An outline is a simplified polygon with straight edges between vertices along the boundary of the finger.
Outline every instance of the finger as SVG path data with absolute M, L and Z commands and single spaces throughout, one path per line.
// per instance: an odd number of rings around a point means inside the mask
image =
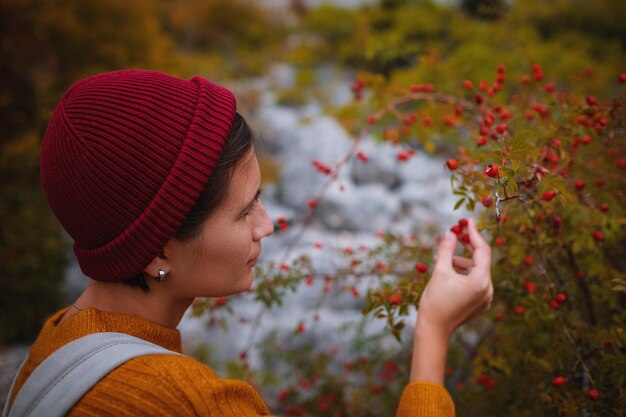
M 491 264 L 491 249 L 482 237 L 479 232 L 472 218 L 470 218 L 468 224 L 468 232 L 470 236 L 470 241 L 472 246 L 474 250 L 473 255 L 474 264 L 478 267 L 482 269 L 490 268 Z
M 453 256 L 453 260 L 452 261 L 454 266 L 468 270 L 472 268 L 474 264 L 472 260 L 464 257 L 458 256 Z
M 456 235 L 450 231 L 446 231 L 445 235 L 438 248 L 437 259 L 435 266 L 435 268 L 449 270 L 452 266 L 452 262 L 457 242 Z

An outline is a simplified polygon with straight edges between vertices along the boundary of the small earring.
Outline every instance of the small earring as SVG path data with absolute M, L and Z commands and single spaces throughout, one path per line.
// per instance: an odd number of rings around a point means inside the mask
M 158 272 L 158 277 L 155 277 L 154 279 L 157 284 L 166 278 L 166 273 L 161 269 L 159 269 Z

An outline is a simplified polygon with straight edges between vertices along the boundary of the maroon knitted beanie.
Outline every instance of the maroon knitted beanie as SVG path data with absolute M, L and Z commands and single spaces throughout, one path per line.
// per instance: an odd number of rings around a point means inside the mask
M 120 281 L 142 272 L 174 235 L 197 200 L 219 158 L 236 113 L 236 100 L 231 92 L 200 77 L 185 80 L 154 71 L 136 70 L 123 70 L 91 76 L 72 85 L 57 105 L 44 136 L 40 162 L 42 187 L 53 213 L 74 241 L 74 251 L 84 274 L 98 281 Z

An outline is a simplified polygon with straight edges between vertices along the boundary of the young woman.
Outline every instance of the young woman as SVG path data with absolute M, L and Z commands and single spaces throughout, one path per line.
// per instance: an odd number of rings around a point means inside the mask
M 117 332 L 131 335 L 180 353 L 181 339 L 176 327 L 195 297 L 221 297 L 243 292 L 253 284 L 253 268 L 261 252 L 261 241 L 274 230 L 260 199 L 260 171 L 254 151 L 254 137 L 244 119 L 236 111 L 236 101 L 231 92 L 200 77 L 185 80 L 154 71 L 122 70 L 89 77 L 74 84 L 59 101 L 44 137 L 41 155 L 41 183 L 53 213 L 74 241 L 74 251 L 83 272 L 92 280 L 73 305 L 58 312 L 45 323 L 15 384 L 11 402 L 37 366 L 59 348 L 86 335 L 102 332 Z M 206 365 L 183 355 L 155 354 L 140 356 L 123 363 L 90 388 L 69 412 L 69 416 L 242 416 L 270 415 L 265 405 L 253 387 L 239 380 L 222 379 Z M 439 247 L 435 269 L 421 299 L 415 337 L 410 380 L 400 400 L 397 416 L 454 416 L 454 404 L 442 384 L 449 339 L 458 326 L 490 306 L 493 291 L 490 274 L 491 252 L 471 220 L 469 227 L 471 259 L 455 257 L 456 236 L 448 232 Z

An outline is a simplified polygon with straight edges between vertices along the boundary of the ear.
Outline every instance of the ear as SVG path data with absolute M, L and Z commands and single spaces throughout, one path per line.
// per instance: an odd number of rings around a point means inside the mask
M 150 262 L 144 270 L 144 272 L 151 277 L 156 277 L 160 274 L 157 272 L 161 269 L 167 274 L 171 268 L 163 250 L 161 253 Z

